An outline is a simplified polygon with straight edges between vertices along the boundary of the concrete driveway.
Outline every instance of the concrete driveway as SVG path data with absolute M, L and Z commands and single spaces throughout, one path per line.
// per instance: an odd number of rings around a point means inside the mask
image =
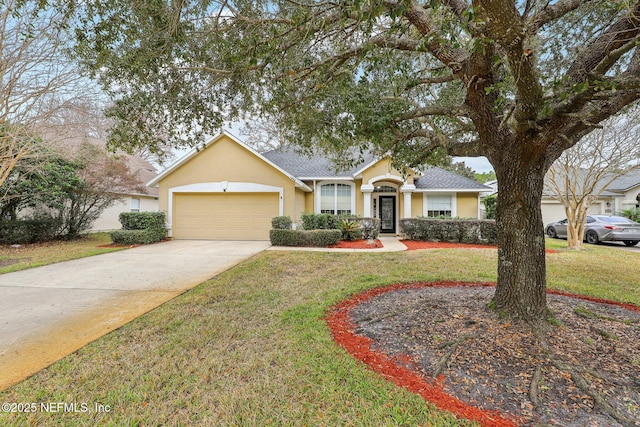
M 199 241 L 177 240 L 91 257 L 0 275 L 0 391 L 7 388 L 96 339 L 269 247 L 269 242 L 247 242 Z

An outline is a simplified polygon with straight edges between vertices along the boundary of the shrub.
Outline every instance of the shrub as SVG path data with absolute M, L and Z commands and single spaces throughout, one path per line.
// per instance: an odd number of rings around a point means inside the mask
M 149 229 L 145 229 L 143 230 L 115 230 L 110 232 L 110 236 L 112 241 L 117 244 L 127 245 L 142 244 L 149 244 L 157 242 L 161 240 L 165 237 L 165 233 L 157 230 Z
M 621 215 L 631 220 L 636 222 L 640 222 L 640 209 L 638 208 L 634 208 L 632 209 L 628 209 L 621 211 Z
M 374 218 L 364 217 L 366 218 L 357 218 L 356 220 L 359 222 L 362 233 L 362 238 L 369 240 L 374 240 L 379 236 L 380 226 L 380 219 Z
M 272 229 L 270 232 L 270 236 L 271 244 L 275 246 L 312 246 L 325 247 L 339 242 L 342 233 L 339 229 L 329 230 L 324 229 L 320 230 L 300 230 L 278 229 Z
M 10 220 L 0 221 L 0 243 L 9 244 L 20 244 L 40 242 L 52 239 L 56 236 L 57 231 L 59 227 L 59 223 L 56 219 L 50 218 L 43 218 L 41 219 L 19 220 Z
M 119 220 L 124 230 L 134 230 L 155 229 L 153 230 L 165 229 L 165 212 L 122 212 L 119 216 Z
M 494 194 L 493 195 L 489 195 L 487 196 L 483 199 L 483 203 L 485 207 L 485 219 L 495 219 L 496 215 L 497 203 L 497 196 L 498 195 Z
M 429 241 L 439 241 L 469 243 L 495 244 L 497 240 L 495 221 L 491 220 L 455 220 L 457 219 L 444 220 L 424 218 L 401 219 L 400 224 L 402 231 L 406 238 L 410 240 Z
M 378 237 L 380 228 L 380 220 L 376 218 L 365 217 L 364 218 L 353 215 L 311 214 L 302 214 L 302 228 L 305 230 L 328 229 L 342 229 L 341 222 L 344 221 L 349 221 L 356 222 L 359 226 L 361 230 L 361 238 L 369 240 L 375 239 Z
M 302 223 L 302 228 L 305 230 L 332 229 L 339 229 L 339 222 L 340 218 L 338 216 L 331 214 L 321 214 L 309 213 L 301 215 Z
M 160 241 L 166 236 L 165 219 L 165 214 L 162 212 L 124 212 L 120 214 L 119 219 L 123 226 L 123 230 L 115 230 L 110 233 L 111 240 L 115 243 L 127 245 L 138 244 L 148 244 Z
M 341 229 L 341 239 L 346 240 L 353 241 L 362 238 L 362 231 L 359 222 L 353 220 L 349 220 L 345 219 L 340 221 L 339 226 L 340 231 Z
M 272 228 L 275 229 L 292 229 L 292 219 L 288 216 L 280 216 L 272 218 Z

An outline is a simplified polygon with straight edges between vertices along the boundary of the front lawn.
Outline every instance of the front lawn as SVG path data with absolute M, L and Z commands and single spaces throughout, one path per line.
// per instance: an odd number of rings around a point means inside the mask
M 26 269 L 68 260 L 91 256 L 123 249 L 123 248 L 112 247 L 106 246 L 112 243 L 108 233 L 93 233 L 75 240 L 63 241 L 53 241 L 34 244 L 25 244 L 18 247 L 12 247 L 12 245 L 0 245 L 0 274 Z
M 266 251 L 104 337 L 1 394 L 0 401 L 23 403 L 62 402 L 87 405 L 89 411 L 17 413 L 0 412 L 0 424 L 49 425 L 214 425 L 218 426 L 309 425 L 388 425 L 423 425 L 446 426 L 471 425 L 434 408 L 419 397 L 393 385 L 368 369 L 335 344 L 323 319 L 327 308 L 356 292 L 381 285 L 401 282 L 442 280 L 495 281 L 497 251 L 489 249 L 449 249 L 391 253 L 339 253 Z M 640 287 L 636 274 L 640 267 L 639 254 L 599 247 L 593 247 L 580 253 L 565 251 L 547 256 L 550 287 L 599 297 L 640 304 Z M 95 412 L 96 406 L 110 411 Z

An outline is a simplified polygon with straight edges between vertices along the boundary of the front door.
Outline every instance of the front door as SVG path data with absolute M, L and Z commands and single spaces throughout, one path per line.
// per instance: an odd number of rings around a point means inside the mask
M 396 202 L 396 196 L 379 196 L 379 216 L 381 223 L 381 233 L 396 233 L 396 208 L 395 210 Z

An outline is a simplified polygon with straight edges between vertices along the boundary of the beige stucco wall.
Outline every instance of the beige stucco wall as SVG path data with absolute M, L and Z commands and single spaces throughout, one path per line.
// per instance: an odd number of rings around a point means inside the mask
M 478 218 L 478 193 L 457 193 L 457 216 L 463 218 Z
M 286 175 L 270 165 L 245 148 L 224 135 L 159 181 L 159 210 L 167 212 L 168 208 L 168 189 L 190 184 L 222 181 L 256 183 L 284 188 L 283 214 L 296 218 L 296 191 L 294 182 Z
M 415 218 L 418 217 L 423 216 L 423 193 L 412 193 L 412 212 L 411 217 Z
M 314 211 L 315 201 L 315 192 L 307 192 L 309 193 L 305 193 L 305 196 L 304 213 L 313 213 Z M 313 183 L 307 183 L 308 186 L 313 189 Z
M 367 169 L 363 171 L 362 176 L 362 183 L 368 184 L 371 179 L 381 176 L 384 176 L 388 174 L 393 176 L 397 176 L 402 178 L 402 173 L 396 169 L 391 166 L 391 158 L 384 158 L 377 162 L 373 165 Z M 413 183 L 413 172 L 409 170 L 409 174 L 406 178 L 407 182 Z M 397 183 L 402 184 L 402 181 Z
M 312 193 L 306 193 L 300 189 L 296 189 L 295 196 L 295 207 L 293 215 L 291 217 L 294 222 L 300 221 L 301 214 L 306 213 L 307 194 L 314 194 Z

